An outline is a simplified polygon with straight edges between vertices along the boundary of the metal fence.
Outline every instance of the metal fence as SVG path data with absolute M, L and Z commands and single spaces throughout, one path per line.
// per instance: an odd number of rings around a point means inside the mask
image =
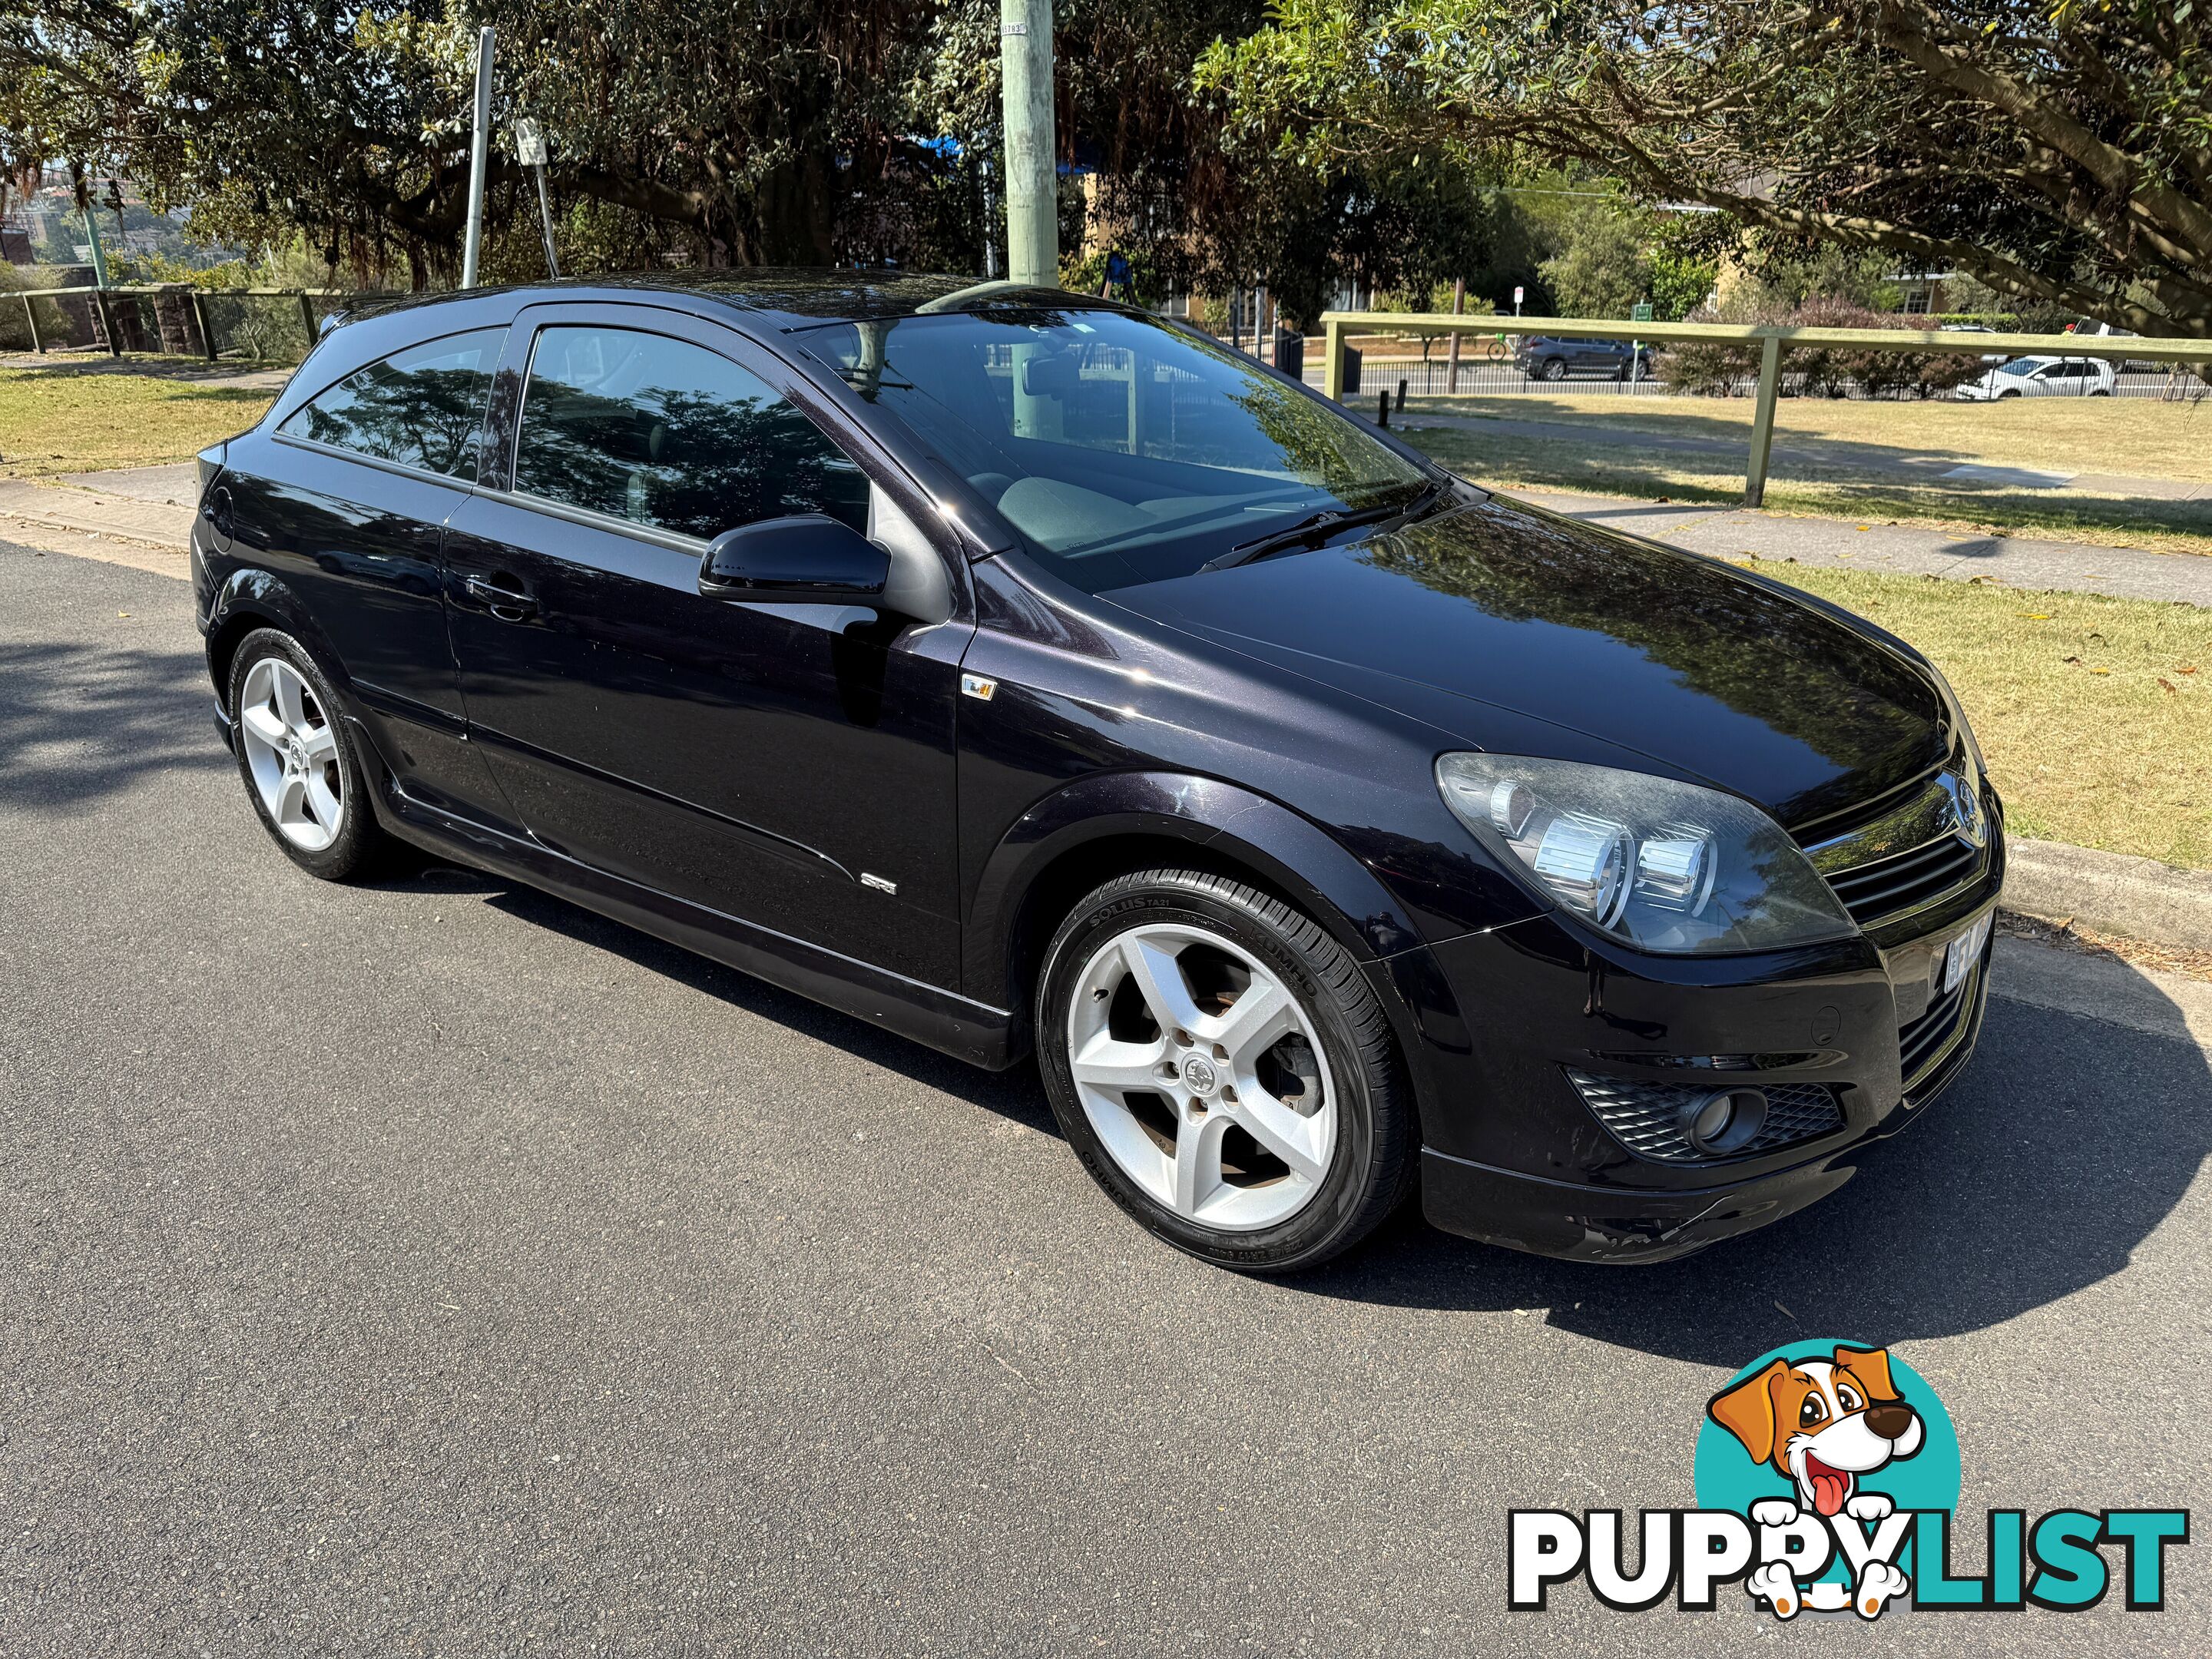
M 36 352 L 155 353 L 252 363 L 289 364 L 300 362 L 313 342 L 324 316 L 367 296 L 349 290 L 261 289 L 210 290 L 180 284 L 106 288 L 76 287 L 0 292 L 0 350 Z

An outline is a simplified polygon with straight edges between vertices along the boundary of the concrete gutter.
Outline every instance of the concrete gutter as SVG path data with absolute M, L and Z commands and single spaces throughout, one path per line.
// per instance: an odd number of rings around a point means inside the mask
M 2040 841 L 2014 838 L 2008 842 L 2008 863 L 2002 900 L 2007 908 L 2045 919 L 2068 919 L 2094 932 L 2185 948 L 2212 950 L 2212 872 L 2179 869 L 2148 859 Z

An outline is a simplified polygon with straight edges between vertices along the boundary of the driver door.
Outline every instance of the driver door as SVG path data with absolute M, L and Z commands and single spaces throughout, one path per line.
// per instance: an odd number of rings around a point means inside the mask
M 696 589 L 701 556 L 720 531 L 779 516 L 823 513 L 872 535 L 933 521 L 901 473 L 848 426 L 842 443 L 824 428 L 822 395 L 749 340 L 699 317 L 636 306 L 533 307 L 516 320 L 502 361 L 494 474 L 448 524 L 452 630 L 475 739 L 532 836 L 559 853 L 620 878 L 935 985 L 957 981 L 957 915 L 953 746 L 958 659 L 973 626 L 960 620 L 918 626 L 860 607 L 708 599 Z M 952 549 L 923 546 L 964 582 Z

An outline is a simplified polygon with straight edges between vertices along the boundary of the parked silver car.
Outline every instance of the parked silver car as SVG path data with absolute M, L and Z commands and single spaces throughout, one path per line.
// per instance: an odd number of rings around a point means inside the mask
M 1979 379 L 1957 387 L 1955 395 L 1962 399 L 1990 401 L 2021 397 L 2075 396 L 2107 397 L 2112 395 L 2116 377 L 2113 365 L 2100 359 L 2033 356 L 2014 358 L 1986 371 Z

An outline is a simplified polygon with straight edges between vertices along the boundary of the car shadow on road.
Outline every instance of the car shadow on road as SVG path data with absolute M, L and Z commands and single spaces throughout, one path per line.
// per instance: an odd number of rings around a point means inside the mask
M 493 875 L 434 861 L 391 880 L 395 888 L 434 884 L 442 890 L 478 896 L 489 906 L 527 923 L 623 957 L 635 964 L 799 1034 L 836 1047 L 962 1101 L 1057 1138 L 1060 1133 L 1032 1063 L 1025 1061 L 1004 1073 L 988 1073 L 922 1045 L 534 888 Z
M 1679 1261 L 1638 1268 L 1554 1261 L 1437 1232 L 1420 1220 L 1417 1202 L 1341 1263 L 1277 1282 L 1299 1293 L 1425 1309 L 1470 1311 L 1526 1310 L 1563 1329 L 1656 1355 L 1720 1365 L 1809 1332 L 1890 1340 L 1946 1336 L 1984 1328 L 2057 1300 L 2126 1269 L 2135 1250 L 2181 1202 L 2212 1148 L 2212 1069 L 2194 1043 L 1996 998 L 1991 1002 L 1978 1054 L 1958 1085 L 1909 1131 L 1869 1150 L 1856 1176 L 1825 1200 L 1769 1228 Z M 1059 1135 L 1032 1063 L 991 1074 L 527 886 L 438 864 L 408 879 L 453 885 L 519 919 L 593 946 L 1025 1127 Z
M 1979 1052 L 1959 1083 L 1907 1132 L 1869 1150 L 1856 1176 L 1827 1199 L 1771 1226 L 1679 1261 L 1640 1268 L 1556 1262 L 1443 1236 L 1407 1216 L 1356 1256 L 1297 1282 L 1310 1293 L 1425 1309 L 1530 1310 L 1560 1328 L 1655 1355 L 1726 1366 L 1795 1336 L 1848 1334 L 1880 1341 L 1948 1336 L 1988 1327 L 2068 1296 L 2127 1268 L 2134 1252 L 2183 1200 L 2212 1146 L 2212 1072 L 2198 1047 L 2083 1017 L 1996 999 L 1991 1002 Z

